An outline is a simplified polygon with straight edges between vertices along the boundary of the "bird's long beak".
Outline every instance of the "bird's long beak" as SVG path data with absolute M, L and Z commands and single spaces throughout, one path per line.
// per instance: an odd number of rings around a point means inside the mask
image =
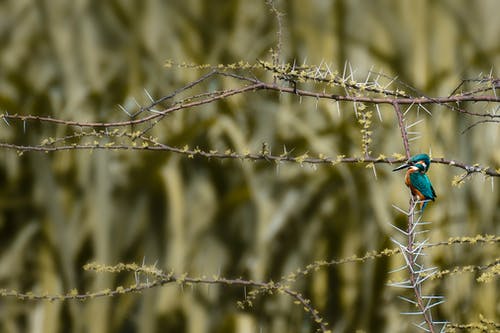
M 406 163 L 405 163 L 400 166 L 392 170 L 392 171 L 396 171 L 406 168 L 410 166 L 410 164 Z

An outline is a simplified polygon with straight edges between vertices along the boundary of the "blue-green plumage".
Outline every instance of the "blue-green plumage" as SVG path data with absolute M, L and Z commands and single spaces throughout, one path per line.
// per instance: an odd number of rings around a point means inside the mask
M 407 172 L 409 180 L 407 185 L 410 187 L 412 194 L 416 196 L 421 200 L 430 200 L 434 201 L 437 196 L 428 176 L 420 171 L 413 171 L 409 168 Z M 427 202 L 423 202 L 422 209 L 426 206 Z
M 411 192 L 418 200 L 422 201 L 421 206 L 422 211 L 429 202 L 425 200 L 430 200 L 434 201 L 437 196 L 430 180 L 426 174 L 429 168 L 431 162 L 429 156 L 426 154 L 419 154 L 410 158 L 406 163 L 395 169 L 392 171 L 400 170 L 404 168 L 408 168 L 405 178 L 406 185 L 410 188 Z

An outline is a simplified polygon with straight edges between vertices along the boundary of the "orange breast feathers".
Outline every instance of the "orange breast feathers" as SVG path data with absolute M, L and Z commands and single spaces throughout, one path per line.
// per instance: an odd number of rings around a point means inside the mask
M 411 186 L 410 175 L 411 173 L 416 172 L 419 170 L 417 167 L 412 166 L 408 168 L 405 177 L 405 184 L 409 187 Z
M 412 195 L 416 196 L 420 199 L 418 200 L 425 200 L 425 196 L 417 189 L 411 184 L 410 178 L 410 174 L 415 172 L 419 172 L 419 168 L 413 166 L 409 168 L 408 169 L 405 176 L 405 184 L 410 188 Z

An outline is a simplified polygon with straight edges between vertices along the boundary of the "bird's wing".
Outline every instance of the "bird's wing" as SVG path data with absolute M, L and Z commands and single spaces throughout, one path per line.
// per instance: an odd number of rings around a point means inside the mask
M 431 189 L 432 193 L 434 198 L 438 197 L 437 196 L 433 187 L 431 183 L 430 182 L 431 181 L 429 181 Z
M 415 172 L 410 174 L 410 181 L 413 187 L 419 191 L 426 199 L 434 200 L 435 196 L 436 196 L 431 183 L 427 175 L 423 174 L 419 172 Z

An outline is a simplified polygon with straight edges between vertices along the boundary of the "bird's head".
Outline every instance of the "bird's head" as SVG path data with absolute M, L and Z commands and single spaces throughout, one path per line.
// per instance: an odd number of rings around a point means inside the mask
M 396 168 L 392 170 L 394 171 L 401 170 L 401 169 L 408 168 L 412 167 L 418 169 L 418 171 L 423 172 L 427 172 L 430 166 L 431 161 L 428 155 L 426 154 L 419 154 L 410 158 L 407 162 Z

